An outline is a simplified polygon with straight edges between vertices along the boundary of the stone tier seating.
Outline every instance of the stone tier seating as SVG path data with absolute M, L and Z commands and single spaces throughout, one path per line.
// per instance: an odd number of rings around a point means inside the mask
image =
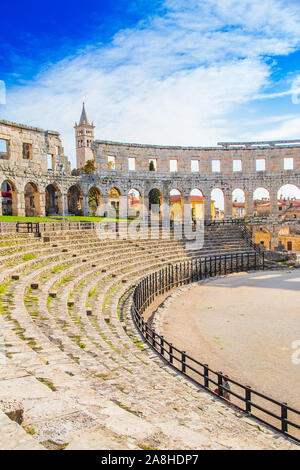
M 295 444 L 245 416 L 198 388 L 165 365 L 141 339 L 134 327 L 130 315 L 132 287 L 143 276 L 168 264 L 212 254 L 250 251 L 237 227 L 207 228 L 203 250 L 187 251 L 183 242 L 174 240 L 99 240 L 95 231 L 48 232 L 42 234 L 41 238 L 22 234 L 0 235 L 0 283 L 0 449 L 231 449 L 285 449 L 296 448 Z

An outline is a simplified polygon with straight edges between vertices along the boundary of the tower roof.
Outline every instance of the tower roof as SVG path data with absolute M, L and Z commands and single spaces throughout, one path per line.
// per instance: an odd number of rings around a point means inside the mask
M 83 106 L 81 115 L 79 125 L 89 125 L 89 123 L 86 112 L 85 108 L 85 104 L 83 101 Z

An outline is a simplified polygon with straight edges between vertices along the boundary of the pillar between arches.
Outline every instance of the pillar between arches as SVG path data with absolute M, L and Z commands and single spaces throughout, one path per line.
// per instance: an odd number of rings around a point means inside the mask
M 208 193 L 207 196 L 204 196 L 204 219 L 208 221 L 212 219 L 211 201 L 211 197 Z

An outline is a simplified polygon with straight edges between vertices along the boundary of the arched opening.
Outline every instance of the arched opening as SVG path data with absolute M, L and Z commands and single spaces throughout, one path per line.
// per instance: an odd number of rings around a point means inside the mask
M 159 217 L 161 217 L 162 193 L 161 195 L 161 193 L 158 189 L 154 188 L 152 189 L 151 189 L 148 196 L 149 198 L 149 215 L 150 213 L 152 217 L 155 217 L 155 215 Z
M 18 214 L 17 201 L 17 195 L 16 190 L 14 184 L 9 181 L 6 180 L 2 183 L 1 188 L 1 199 L 2 211 L 2 215 L 16 216 Z
M 62 213 L 61 200 L 61 193 L 57 186 L 52 184 L 51 184 L 46 187 L 45 192 L 45 211 L 47 216 L 50 215 L 55 215 L 60 214 Z
M 170 217 L 174 222 L 174 220 L 182 222 L 183 220 L 184 211 L 182 193 L 177 189 L 172 189 L 170 192 L 170 199 L 169 197 L 170 203 Z
M 112 188 L 111 188 L 108 194 L 108 195 L 109 215 L 113 217 L 119 217 L 120 205 L 120 199 L 121 193 L 119 189 L 115 187 L 114 187 Z
M 287 184 L 282 186 L 279 190 L 277 194 L 278 206 L 278 215 L 279 219 L 293 219 L 300 218 L 300 189 L 296 185 L 292 184 Z
M 211 198 L 212 206 L 211 204 L 212 218 L 214 220 L 220 220 L 224 219 L 225 214 L 224 211 L 224 195 L 223 191 L 219 188 L 216 188 L 211 191 Z
M 128 205 L 128 216 L 131 217 L 135 218 L 140 217 L 142 210 L 142 199 L 140 191 L 134 188 L 133 188 L 129 190 L 128 195 L 127 201 Z
M 76 216 L 83 216 L 84 212 L 84 205 L 83 194 L 81 190 L 77 185 L 74 185 L 69 188 L 67 195 L 68 203 L 68 213 Z
M 92 217 L 101 215 L 101 194 L 100 190 L 96 187 L 95 186 L 91 188 L 90 188 L 88 193 L 89 209 L 89 216 L 93 216 Z
M 256 217 L 268 217 L 270 214 L 270 193 L 266 188 L 260 187 L 254 191 L 253 196 L 253 216 Z
M 197 188 L 191 190 L 190 196 L 191 212 L 192 220 L 194 221 L 198 219 L 203 219 L 205 216 L 204 201 L 204 197 L 202 191 Z
M 233 218 L 244 218 L 246 215 L 246 201 L 245 192 L 243 189 L 237 188 L 232 192 L 232 214 Z
M 36 184 L 30 182 L 26 184 L 24 192 L 25 200 L 25 216 L 28 217 L 36 217 L 40 216 L 40 201 L 38 188 Z
M 266 228 L 265 227 L 261 227 L 255 232 L 254 239 L 255 243 L 261 245 L 266 248 L 269 249 L 271 249 L 271 235 L 270 231 Z

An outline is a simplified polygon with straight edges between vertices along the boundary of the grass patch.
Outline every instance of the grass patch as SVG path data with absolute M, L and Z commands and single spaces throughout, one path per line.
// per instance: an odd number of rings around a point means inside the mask
M 0 216 L 0 221 L 15 222 L 49 222 L 54 221 L 49 218 L 43 217 L 30 217 L 12 216 Z
M 150 446 L 146 444 L 142 443 L 138 443 L 138 447 L 143 450 L 157 450 L 157 449 Z
M 73 275 L 71 274 L 67 276 L 66 276 L 60 281 L 58 285 L 60 286 L 65 283 L 72 278 L 73 278 Z
M 124 405 L 120 402 L 116 400 L 112 400 L 115 404 L 124 410 L 136 416 L 139 416 L 138 413 L 135 412 L 125 405 Z
M 37 377 L 38 382 L 39 381 L 50 388 L 53 391 L 57 391 L 57 390 L 53 383 L 49 380 L 39 377 Z
M 27 427 L 24 428 L 26 432 L 27 433 L 31 435 L 37 434 L 36 433 L 36 432 L 33 428 Z
M 27 253 L 29 254 L 25 254 L 22 259 L 24 261 L 26 261 L 36 258 L 36 255 L 35 255 L 31 253 Z
M 53 268 L 51 272 L 54 274 L 60 271 L 65 269 L 66 268 L 70 266 L 68 265 L 61 265 L 59 266 L 58 266 L 54 268 Z
M 89 297 L 93 297 L 95 294 L 97 290 L 97 285 L 95 288 L 89 291 L 88 296 Z

